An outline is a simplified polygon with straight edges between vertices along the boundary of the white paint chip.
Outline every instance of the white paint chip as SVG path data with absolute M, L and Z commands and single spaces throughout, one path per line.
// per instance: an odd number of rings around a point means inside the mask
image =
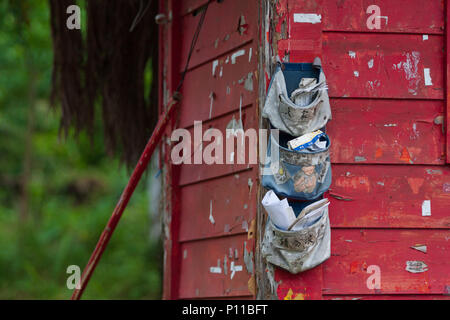
M 294 13 L 294 22 L 299 23 L 310 23 L 312 24 L 321 23 L 321 18 L 322 18 L 320 14 L 302 13 Z
M 428 86 L 434 85 L 432 83 L 432 80 L 430 74 L 430 69 L 428 68 L 424 68 L 424 75 L 425 85 Z
M 249 192 L 251 192 L 253 186 L 253 182 L 251 178 L 249 178 L 248 181 Z
M 213 104 L 214 98 L 214 94 L 212 91 L 209 96 L 210 100 L 210 105 L 209 118 L 210 120 L 212 116 Z
M 230 279 L 234 279 L 233 278 L 235 274 L 235 272 L 238 272 L 243 270 L 243 267 L 240 265 L 234 265 L 234 261 L 232 261 L 230 265 L 230 270 L 231 272 Z
M 404 70 L 406 77 L 407 80 L 413 80 L 413 81 L 418 78 L 418 66 L 420 59 L 420 53 L 416 51 L 414 51 L 410 53 L 406 53 L 406 61 L 403 61 L 403 66 L 400 61 L 398 67 L 401 66 L 402 65 Z
M 250 46 L 249 53 L 249 62 L 251 62 L 252 54 L 252 49 Z
M 422 216 L 431 216 L 431 201 L 429 200 L 424 200 L 422 204 Z
M 245 49 L 242 49 L 232 54 L 231 59 L 231 63 L 234 64 L 236 63 L 236 58 L 245 54 Z
M 428 40 L 428 35 L 423 35 L 423 41 L 424 41 Z
M 372 59 L 368 61 L 368 65 L 369 69 L 373 68 L 374 63 L 374 59 Z
M 221 272 L 221 268 L 219 267 L 210 267 L 210 272 L 212 273 L 216 273 L 220 274 Z
M 428 267 L 427 264 L 422 261 L 406 261 L 406 266 L 405 270 L 412 273 L 422 273 L 428 271 Z
M 247 233 L 248 231 L 248 223 L 245 219 L 242 223 L 242 229 L 246 231 Z
M 385 23 L 387 23 L 384 25 L 388 25 L 388 16 L 378 16 L 378 18 L 383 19 L 385 19 Z
M 215 72 L 219 62 L 217 61 L 219 60 L 215 60 L 214 62 L 213 60 L 212 67 L 212 76 L 216 75 L 215 74 Z
M 353 51 L 349 51 L 348 54 L 353 60 L 356 56 L 356 53 Z
M 359 72 L 358 71 L 354 71 L 354 75 L 355 77 L 359 77 Z
M 411 246 L 411 248 L 421 252 L 423 253 L 427 253 L 427 247 L 426 245 L 422 245 L 418 244 L 420 245 Z
M 212 214 L 212 200 L 210 200 L 210 212 L 209 219 L 212 224 L 215 224 L 215 222 L 214 218 Z
M 221 262 L 220 264 L 220 259 L 218 259 L 217 267 L 210 267 L 210 273 L 214 273 L 218 274 L 222 273 Z

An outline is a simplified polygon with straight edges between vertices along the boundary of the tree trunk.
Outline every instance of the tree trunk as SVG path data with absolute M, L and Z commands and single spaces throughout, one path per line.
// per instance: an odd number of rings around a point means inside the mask
M 30 69 L 30 78 L 28 86 L 28 102 L 27 123 L 27 127 L 25 137 L 25 144 L 24 155 L 22 165 L 21 187 L 20 206 L 20 219 L 22 222 L 27 220 L 29 215 L 30 200 L 29 193 L 29 184 L 31 179 L 32 169 L 33 138 L 34 128 L 34 120 L 35 112 L 34 112 L 36 100 L 36 78 L 34 72 Z

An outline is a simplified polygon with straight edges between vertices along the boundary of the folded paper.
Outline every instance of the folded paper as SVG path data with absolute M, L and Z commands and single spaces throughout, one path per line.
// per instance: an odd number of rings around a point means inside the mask
M 281 229 L 287 230 L 290 225 L 295 221 L 296 217 L 293 210 L 289 205 L 287 199 L 280 200 L 275 193 L 271 189 L 266 194 L 262 201 L 262 203 L 268 214 L 271 220 L 275 225 Z

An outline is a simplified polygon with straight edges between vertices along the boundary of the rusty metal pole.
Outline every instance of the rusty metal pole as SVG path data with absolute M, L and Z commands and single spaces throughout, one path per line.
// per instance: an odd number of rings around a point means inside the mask
M 155 150 L 169 122 L 177 104 L 181 98 L 181 95 L 176 91 L 169 102 L 165 113 L 160 118 L 131 176 L 106 226 L 103 231 L 91 256 L 82 274 L 81 279 L 80 288 L 74 290 L 71 299 L 76 300 L 80 299 L 107 245 L 135 189 L 138 184 L 143 173 L 146 169 L 153 153 Z

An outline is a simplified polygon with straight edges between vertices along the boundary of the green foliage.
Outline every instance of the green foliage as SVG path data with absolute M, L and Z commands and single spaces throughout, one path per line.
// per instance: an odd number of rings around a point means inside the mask
M 106 156 L 103 141 L 101 124 L 97 122 L 95 138 L 91 142 L 84 134 L 74 137 L 60 138 L 58 134 L 60 113 L 50 110 L 48 103 L 51 77 L 52 49 L 49 21 L 49 10 L 47 1 L 0 1 L 0 98 L 0 299 L 68 299 L 72 293 L 66 286 L 68 265 L 78 265 L 83 269 L 130 175 L 117 161 Z M 146 181 L 141 181 L 83 296 L 88 299 L 159 299 L 161 290 L 160 269 L 160 245 L 149 240 L 150 219 Z M 22 181 L 24 173 L 24 157 L 27 139 L 31 139 L 30 175 L 27 180 L 25 188 L 28 195 L 28 216 L 22 220 L 19 213 L 23 199 Z M 31 132 L 29 117 L 30 105 L 33 105 Z

